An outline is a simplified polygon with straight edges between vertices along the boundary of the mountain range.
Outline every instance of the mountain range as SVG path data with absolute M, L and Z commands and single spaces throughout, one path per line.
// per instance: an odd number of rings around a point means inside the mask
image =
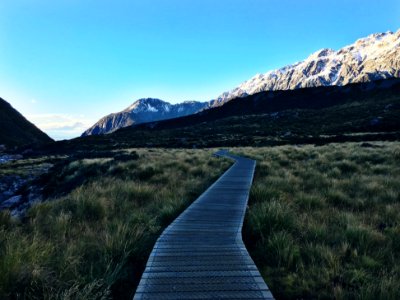
M 322 49 L 310 55 L 307 59 L 288 66 L 262 74 L 258 74 L 249 80 L 244 82 L 237 87 L 229 91 L 222 94 L 214 101 L 213 106 L 217 106 L 237 97 L 243 97 L 264 91 L 281 90 L 288 90 L 300 88 L 337 85 L 340 86 L 352 83 L 365 82 L 395 77 L 400 77 L 400 29 L 396 33 L 390 32 L 373 34 L 358 40 L 352 44 L 335 51 L 331 49 Z
M 109 149 L 145 147 L 181 147 L 190 148 L 248 146 L 265 146 L 291 144 L 321 144 L 333 142 L 388 140 L 400 140 L 400 78 L 391 78 L 370 82 L 354 83 L 343 86 L 326 86 L 278 91 L 267 91 L 241 98 L 236 98 L 221 106 L 209 108 L 195 114 L 177 118 L 139 124 L 123 128 L 107 135 L 95 135 L 57 142 L 39 150 L 48 153 L 66 154 L 72 151 L 89 158 L 102 149 Z
M 390 32 L 372 34 L 336 51 L 331 49 L 322 49 L 312 54 L 304 60 L 264 74 L 258 74 L 249 80 L 244 82 L 234 89 L 223 93 L 217 98 L 207 102 L 189 101 L 174 105 L 164 101 L 150 98 L 137 100 L 129 107 L 118 113 L 114 113 L 104 117 L 82 134 L 83 136 L 110 133 L 124 127 L 150 122 L 186 116 L 214 107 L 221 106 L 233 99 L 240 98 L 266 91 L 291 90 L 303 88 L 326 86 L 341 86 L 353 83 L 367 82 L 396 77 L 400 77 L 400 29 L 396 33 Z

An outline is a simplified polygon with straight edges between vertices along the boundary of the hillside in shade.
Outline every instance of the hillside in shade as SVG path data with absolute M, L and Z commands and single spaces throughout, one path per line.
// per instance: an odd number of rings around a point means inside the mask
M 31 144 L 37 144 L 51 142 L 52 139 L 30 122 L 21 114 L 16 110 L 7 102 L 0 97 L 0 145 L 3 145 L 7 147 L 21 146 Z

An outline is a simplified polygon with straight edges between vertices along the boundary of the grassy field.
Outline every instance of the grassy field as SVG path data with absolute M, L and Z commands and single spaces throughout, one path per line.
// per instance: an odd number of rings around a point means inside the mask
M 131 299 L 155 240 L 164 228 L 193 200 L 230 165 L 230 161 L 212 158 L 213 150 L 133 149 L 119 152 L 94 152 L 90 155 L 77 153 L 70 158 L 58 158 L 49 174 L 39 178 L 36 184 L 43 184 L 44 196 L 55 199 L 32 207 L 24 220 L 18 221 L 11 219 L 7 213 L 0 213 L 0 299 Z M 274 295 L 280 299 L 400 299 L 400 142 L 395 142 L 333 144 L 317 147 L 312 145 L 253 148 L 236 148 L 232 150 L 257 159 L 258 162 L 243 231 L 246 245 Z M 30 164 L 39 165 L 49 162 L 49 158 L 38 158 L 28 162 L 16 162 L 4 169 L 3 173 L 20 172 L 21 176 L 30 171 Z
M 231 162 L 211 157 L 212 150 L 192 150 L 136 149 L 125 155 L 120 154 L 106 158 L 86 158 L 67 161 L 55 167 L 47 177 L 39 179 L 47 182 L 45 190 L 48 196 L 57 195 L 53 200 L 32 207 L 22 221 L 12 220 L 6 212 L 0 213 L 0 299 L 131 299 L 155 240 L 161 232 L 173 219 L 229 166 Z M 60 195 L 55 192 L 58 186 Z
M 39 173 L 43 170 L 45 170 L 52 166 L 52 162 L 56 160 L 56 158 L 50 157 L 40 157 L 42 158 L 26 159 L 21 159 L 2 164 L 0 170 L 0 176 L 21 176 L 22 178 L 26 178 L 32 175 Z
M 243 148 L 236 151 L 257 159 L 258 163 L 256 174 L 249 201 L 249 207 L 244 226 L 245 243 L 273 293 L 279 299 L 400 299 L 400 143 L 380 142 L 371 144 L 359 143 L 332 144 L 320 147 L 308 146 L 286 146 L 267 148 Z

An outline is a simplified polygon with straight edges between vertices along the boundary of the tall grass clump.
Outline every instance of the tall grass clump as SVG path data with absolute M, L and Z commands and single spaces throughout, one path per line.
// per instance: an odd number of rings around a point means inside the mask
M 268 148 L 242 148 L 233 150 L 258 160 L 254 183 L 250 193 L 249 206 L 243 230 L 246 245 L 274 295 L 278 299 L 400 299 L 400 144 L 396 142 L 377 142 L 365 145 L 355 143 L 333 144 L 317 147 L 312 145 L 298 146 L 284 146 Z
M 128 154 L 114 158 L 110 157 L 103 159 L 79 159 L 62 165 L 47 183 L 48 194 L 56 197 L 35 206 L 28 210 L 24 219 L 18 220 L 11 218 L 9 212 L 0 212 L 0 299 L 131 299 L 135 290 L 148 257 L 156 239 L 164 228 L 229 166 L 229 161 L 212 157 L 212 150 L 135 149 L 124 151 Z M 57 193 L 57 187 L 62 188 L 62 193 Z

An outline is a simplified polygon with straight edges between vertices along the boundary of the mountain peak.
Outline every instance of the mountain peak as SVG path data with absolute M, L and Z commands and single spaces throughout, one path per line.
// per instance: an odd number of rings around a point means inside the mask
M 152 105 L 169 104 L 169 103 L 159 99 L 155 98 L 142 98 L 133 102 L 133 104 L 126 108 L 123 112 L 129 112 L 134 111 L 141 108 L 141 109 L 145 109 L 146 105 L 148 107 L 152 107 Z
M 198 112 L 209 106 L 209 102 L 186 101 L 182 103 L 174 104 L 155 98 L 142 98 L 137 100 L 131 105 L 122 111 L 117 113 L 114 113 L 104 117 L 82 134 L 82 136 L 102 134 L 105 134 L 113 132 L 121 128 L 133 125 L 154 121 L 169 119 L 184 116 Z
M 332 49 L 328 48 L 325 48 L 321 49 L 312 54 L 311 54 L 309 58 L 319 58 L 326 57 L 330 55 L 335 53 L 336 52 Z
M 145 103 L 168 103 L 168 102 L 161 100 L 162 99 L 147 97 L 149 98 L 142 98 L 137 100 L 136 102 Z

